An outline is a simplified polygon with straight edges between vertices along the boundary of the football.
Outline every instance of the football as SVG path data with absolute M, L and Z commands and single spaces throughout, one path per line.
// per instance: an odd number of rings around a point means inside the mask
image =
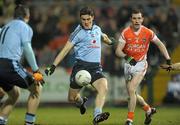
M 77 72 L 75 76 L 75 80 L 77 84 L 81 86 L 85 86 L 89 84 L 91 81 L 91 77 L 90 73 L 86 70 L 81 70 Z

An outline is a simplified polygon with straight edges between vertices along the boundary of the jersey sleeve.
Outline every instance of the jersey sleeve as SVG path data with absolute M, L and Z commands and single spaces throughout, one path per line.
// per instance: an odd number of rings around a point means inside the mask
M 156 41 L 158 38 L 156 34 L 151 30 L 150 31 L 150 41 Z
M 71 33 L 69 39 L 70 42 L 75 45 L 76 44 L 80 41 L 79 40 L 78 33 L 79 33 L 81 29 L 78 27 L 74 30 L 75 31 Z
M 22 32 L 20 34 L 21 36 L 21 40 L 24 45 L 24 42 L 31 42 L 33 34 L 33 32 L 30 26 L 26 24 L 27 25 L 22 25 L 22 28 L 20 32 Z
M 23 45 L 24 51 L 24 53 L 27 60 L 33 71 L 37 71 L 39 68 L 38 67 L 34 53 L 30 43 L 29 42 L 25 42 L 24 47 Z
M 120 44 L 121 43 L 126 43 L 125 38 L 121 35 L 123 34 L 121 34 L 118 40 Z

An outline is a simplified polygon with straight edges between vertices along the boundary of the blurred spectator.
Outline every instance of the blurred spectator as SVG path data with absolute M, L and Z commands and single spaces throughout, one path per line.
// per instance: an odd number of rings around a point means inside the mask
M 117 27 L 120 29 L 128 22 L 131 15 L 132 7 L 130 5 L 128 0 L 123 0 L 122 5 L 119 9 L 117 13 Z
M 3 14 L 3 1 L 1 0 L 0 3 L 0 16 L 4 15 Z
M 180 103 L 180 74 L 176 74 L 171 76 L 171 80 L 169 81 L 166 95 L 164 99 L 164 103 Z

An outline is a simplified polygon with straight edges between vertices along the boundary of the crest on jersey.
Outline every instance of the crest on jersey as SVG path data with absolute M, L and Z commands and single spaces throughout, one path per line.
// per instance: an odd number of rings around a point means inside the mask
M 96 42 L 96 40 L 93 40 L 92 43 L 95 44 Z
M 146 38 L 142 38 L 142 41 L 145 42 L 147 41 Z
M 95 37 L 95 34 L 91 34 L 91 37 Z

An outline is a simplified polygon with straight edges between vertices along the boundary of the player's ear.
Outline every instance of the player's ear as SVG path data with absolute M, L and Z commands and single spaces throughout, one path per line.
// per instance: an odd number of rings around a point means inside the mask
M 94 16 L 92 16 L 92 20 L 94 20 Z
M 142 23 L 144 21 L 144 17 L 142 17 Z

